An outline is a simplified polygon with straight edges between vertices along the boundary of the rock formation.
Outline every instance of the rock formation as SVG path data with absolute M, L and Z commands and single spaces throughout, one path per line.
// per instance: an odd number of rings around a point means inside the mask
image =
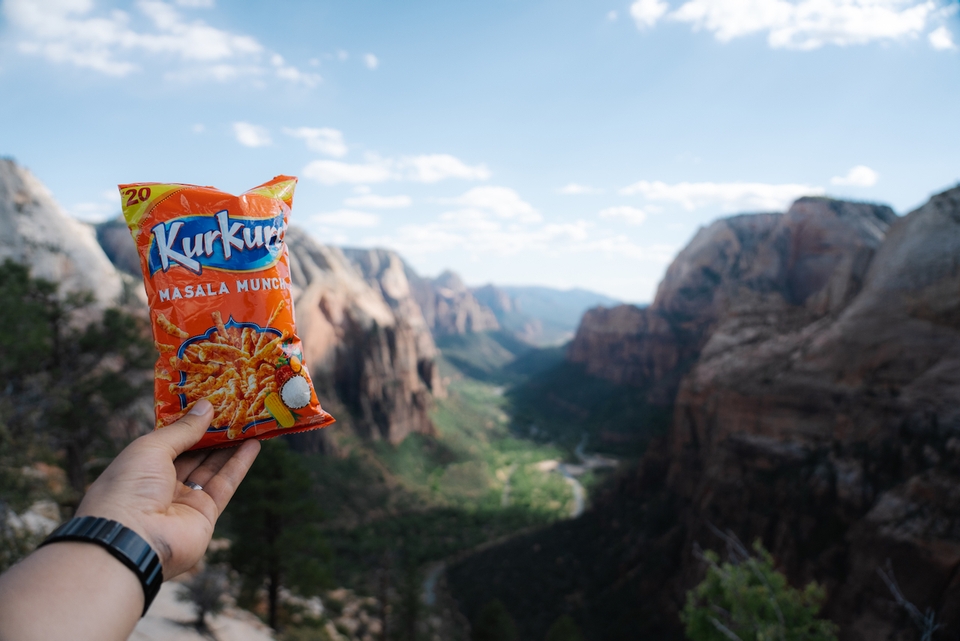
M 0 158 L 0 260 L 9 259 L 30 266 L 32 276 L 59 283 L 63 292 L 90 291 L 100 305 L 110 305 L 121 295 L 123 288 L 121 278 L 97 242 L 94 231 L 88 226 L 68 216 L 56 202 L 49 190 L 26 169 L 18 165 L 11 159 Z
M 406 272 L 412 295 L 422 311 L 426 323 L 435 337 L 496 330 L 500 327 L 492 311 L 478 301 L 456 273 L 447 271 L 434 279 L 420 277 L 407 267 Z
M 960 394 L 960 188 L 939 195 L 891 226 L 879 248 L 868 252 L 860 245 L 841 252 L 822 238 L 808 236 L 797 261 L 803 277 L 790 282 L 791 307 L 765 317 L 730 314 L 719 322 L 679 390 L 669 446 L 672 462 L 666 483 L 691 506 L 684 518 L 688 542 L 703 537 L 706 520 L 731 528 L 744 538 L 763 537 L 793 578 L 824 581 L 829 591 L 828 615 L 843 626 L 845 639 L 872 639 L 894 634 L 903 624 L 875 571 L 890 559 L 906 596 L 922 608 L 933 607 L 943 624 L 944 639 L 960 634 L 960 410 L 955 403 Z M 861 227 L 862 233 L 880 237 L 882 231 Z M 827 249 L 811 257 L 811 247 Z
M 720 220 L 701 230 L 670 265 L 653 302 L 647 309 L 628 306 L 588 310 L 568 350 L 568 360 L 583 364 L 589 374 L 642 388 L 652 404 L 668 406 L 673 402 L 682 376 L 694 363 L 721 320 L 732 319 L 751 328 L 753 341 L 780 331 L 784 323 L 805 324 L 841 308 L 859 290 L 866 268 L 896 215 L 887 207 L 817 198 L 801 198 L 784 214 L 742 215 Z M 768 328 L 763 319 L 773 319 Z
M 332 390 L 353 415 L 355 428 L 362 437 L 400 443 L 410 432 L 430 432 L 433 428 L 428 415 L 431 391 L 440 389 L 435 360 L 436 351 L 419 310 L 411 306 L 405 293 L 409 288 L 402 271 L 391 271 L 388 259 L 383 270 L 370 271 L 381 275 L 386 285 L 372 275 L 367 281 L 339 249 L 320 245 L 298 228 L 289 228 L 285 238 L 290 252 L 298 330 L 304 343 L 304 356 L 316 381 Z
M 671 265 L 650 308 L 593 309 L 585 318 L 567 355 L 592 374 L 634 386 L 639 395 L 674 408 L 669 431 L 633 472 L 622 477 L 582 519 L 486 552 L 452 574 L 491 575 L 483 591 L 460 588 L 468 608 L 497 596 L 506 603 L 522 594 L 552 593 L 555 604 L 540 596 L 540 621 L 531 621 L 528 630 L 535 637 L 551 619 L 568 610 L 594 638 L 681 638 L 678 613 L 685 592 L 700 580 L 704 568 L 691 552 L 695 543 L 716 549 L 724 546 L 708 526 L 729 529 L 748 543 L 759 537 L 795 585 L 817 579 L 828 591 L 824 614 L 841 625 L 842 641 L 914 638 L 911 623 L 876 572 L 889 561 L 905 596 L 922 610 L 931 607 L 942 626 L 934 638 L 956 638 L 960 630 L 960 396 L 960 187 L 935 196 L 921 208 L 898 220 L 888 208 L 819 198 L 801 198 L 786 213 L 730 217 L 702 229 Z M 645 604 L 629 616 L 611 604 Z M 554 537 L 566 537 L 565 547 L 550 543 Z

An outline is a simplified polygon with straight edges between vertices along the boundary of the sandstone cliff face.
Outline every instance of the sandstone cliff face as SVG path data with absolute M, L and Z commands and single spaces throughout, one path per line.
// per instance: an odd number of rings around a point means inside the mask
M 679 391 L 672 435 L 673 463 L 668 483 L 691 503 L 688 525 L 691 536 L 701 535 L 707 518 L 740 531 L 742 537 L 763 536 L 796 577 L 824 579 L 830 590 L 829 615 L 845 626 L 844 639 L 890 638 L 901 624 L 875 571 L 890 558 L 907 597 L 922 607 L 934 607 L 944 624 L 943 638 L 955 638 L 960 631 L 960 411 L 956 402 L 960 392 L 960 188 L 935 196 L 928 204 L 893 224 L 871 262 L 853 252 L 834 257 L 837 272 L 804 301 L 806 311 L 836 313 L 802 323 L 798 309 L 762 324 L 732 317 L 720 323 Z
M 595 310 L 585 320 L 569 356 L 596 374 L 638 386 L 639 391 L 675 403 L 672 426 L 661 447 L 650 451 L 644 464 L 665 470 L 639 494 L 675 506 L 677 522 L 662 550 L 674 550 L 677 570 L 662 577 L 673 585 L 675 608 L 703 571 L 690 552 L 694 543 L 719 546 L 706 524 L 732 530 L 748 542 L 759 536 L 795 582 L 820 580 L 828 589 L 827 615 L 842 625 L 842 640 L 910 638 L 910 624 L 876 573 L 889 559 L 906 597 L 921 608 L 932 607 L 942 623 L 942 639 L 960 635 L 960 489 L 960 389 L 960 189 L 952 189 L 900 220 L 884 207 L 802 198 L 786 214 L 729 218 L 702 230 L 671 266 L 651 308 Z
M 568 360 L 583 364 L 589 373 L 618 383 L 642 387 L 653 405 L 671 405 L 682 377 L 694 363 L 722 319 L 735 318 L 750 327 L 748 340 L 758 340 L 765 332 L 778 331 L 788 310 L 791 322 L 802 324 L 840 309 L 858 291 L 870 260 L 896 215 L 887 207 L 817 198 L 801 198 L 784 214 L 743 215 L 722 219 L 700 230 L 670 266 L 651 305 L 646 308 L 621 306 L 610 309 L 598 308 L 587 312 L 568 350 Z M 775 326 L 765 329 L 764 319 L 776 319 Z
M 724 219 L 701 231 L 672 264 L 650 308 L 619 307 L 593 310 L 585 318 L 568 356 L 594 374 L 635 386 L 638 393 L 675 406 L 668 434 L 648 450 L 638 468 L 620 477 L 583 517 L 487 551 L 453 569 L 451 577 L 468 608 L 499 598 L 505 603 L 536 601 L 529 606 L 542 614 L 525 622 L 533 639 L 558 615 L 569 611 L 592 639 L 684 638 L 678 615 L 686 592 L 703 577 L 703 565 L 691 554 L 695 543 L 722 551 L 724 545 L 708 526 L 731 530 L 747 543 L 760 538 L 795 585 L 817 579 L 828 591 L 824 614 L 841 625 L 842 641 L 920 638 L 876 572 L 889 561 L 905 596 L 922 610 L 932 608 L 942 626 L 934 638 L 956 639 L 960 631 L 960 334 L 960 187 L 932 198 L 924 207 L 898 220 L 887 207 L 802 198 L 786 213 Z
M 339 249 L 319 245 L 300 229 L 289 228 L 286 239 L 290 254 L 298 329 L 304 344 L 304 357 L 316 381 L 334 393 L 351 412 L 355 429 L 362 437 L 400 443 L 410 432 L 431 432 L 433 428 L 428 413 L 433 385 L 439 391 L 435 362 L 435 349 L 420 315 L 404 304 L 404 281 L 391 276 L 385 276 L 390 297 L 388 302 L 381 287 L 374 288 Z
M 493 312 L 487 307 L 481 304 L 456 274 L 448 271 L 433 279 L 422 278 L 407 267 L 406 272 L 412 296 L 420 308 L 427 325 L 436 337 L 497 330 L 500 326 Z
M 0 158 L 0 260 L 10 259 L 29 266 L 33 276 L 59 283 L 63 292 L 90 291 L 99 304 L 105 306 L 115 302 L 122 292 L 122 280 L 98 244 L 93 230 L 88 226 L 68 216 L 55 201 L 47 188 L 26 169 L 17 165 L 13 160 Z

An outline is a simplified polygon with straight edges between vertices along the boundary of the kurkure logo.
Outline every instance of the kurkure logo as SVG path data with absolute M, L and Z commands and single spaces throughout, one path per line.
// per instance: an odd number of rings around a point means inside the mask
M 148 264 L 151 276 L 158 271 L 168 271 L 171 267 L 181 266 L 199 275 L 205 267 L 221 270 L 245 272 L 266 269 L 279 259 L 286 225 L 282 213 L 271 219 L 231 219 L 227 210 L 222 210 L 212 217 L 208 215 L 183 217 L 152 226 Z

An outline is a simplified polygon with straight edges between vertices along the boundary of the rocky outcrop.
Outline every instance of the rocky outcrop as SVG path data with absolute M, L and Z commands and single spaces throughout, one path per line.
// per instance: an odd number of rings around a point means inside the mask
M 132 241 L 130 230 L 122 215 L 94 225 L 97 241 L 111 262 L 120 272 L 132 276 L 138 281 L 142 281 L 142 273 L 139 254 L 135 245 Z
M 671 405 L 683 375 L 690 369 L 722 320 L 731 319 L 749 328 L 750 340 L 757 340 L 796 325 L 803 325 L 840 309 L 859 291 L 867 268 L 886 231 L 897 216 L 888 207 L 818 198 L 801 198 L 784 214 L 742 215 L 720 220 L 700 230 L 669 267 L 652 304 L 645 308 L 626 306 L 588 310 L 568 350 L 569 361 L 583 364 L 588 373 L 619 383 L 641 387 L 653 405 Z
M 90 291 L 99 304 L 105 306 L 114 303 L 123 292 L 121 278 L 99 245 L 93 229 L 67 215 L 56 202 L 49 190 L 26 169 L 18 165 L 11 159 L 0 158 L 0 262 L 9 259 L 30 266 L 32 276 L 58 283 L 62 292 Z
M 822 269 L 827 260 L 800 262 L 812 277 L 795 285 L 794 308 L 766 319 L 729 316 L 720 321 L 679 391 L 671 438 L 672 466 L 667 485 L 691 504 L 685 519 L 689 539 L 703 537 L 705 520 L 734 528 L 743 538 L 762 537 L 795 578 L 824 580 L 830 592 L 828 614 L 842 625 L 845 639 L 892 638 L 902 623 L 876 570 L 890 560 L 908 600 L 937 611 L 947 639 L 960 632 L 960 445 L 960 313 L 960 188 L 935 196 L 928 204 L 893 224 L 872 260 L 855 249 L 830 256 L 834 271 Z M 824 283 L 817 291 L 807 284 Z
M 447 270 L 435 279 L 430 279 L 417 276 L 411 269 L 407 268 L 406 273 L 413 297 L 422 311 L 426 324 L 436 337 L 497 330 L 500 326 L 492 311 L 478 301 L 457 274 Z
M 298 329 L 304 344 L 304 356 L 316 381 L 334 394 L 352 414 L 354 428 L 362 437 L 400 443 L 410 432 L 430 432 L 433 428 L 428 415 L 432 386 L 439 390 L 435 361 L 435 349 L 416 309 L 407 309 L 402 300 L 403 281 L 385 275 L 394 305 L 386 300 L 382 286 L 373 287 L 339 249 L 320 245 L 298 228 L 289 228 L 285 239 L 289 250 Z

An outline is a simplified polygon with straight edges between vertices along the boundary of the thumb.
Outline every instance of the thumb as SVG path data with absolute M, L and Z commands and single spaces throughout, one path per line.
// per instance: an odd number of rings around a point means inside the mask
M 178 421 L 166 427 L 161 428 L 143 437 L 153 444 L 164 446 L 172 450 L 174 459 L 198 442 L 203 437 L 213 418 L 213 407 L 207 399 L 200 399 L 189 412 Z

